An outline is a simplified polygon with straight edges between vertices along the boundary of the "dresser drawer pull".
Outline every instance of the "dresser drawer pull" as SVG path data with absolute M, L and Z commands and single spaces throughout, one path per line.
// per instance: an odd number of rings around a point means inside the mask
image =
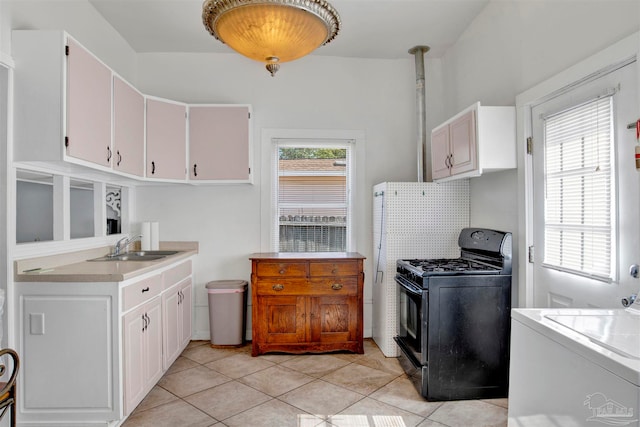
M 332 284 L 331 288 L 334 290 L 339 290 L 343 288 L 343 285 L 338 283 L 334 283 L 336 284 Z
M 279 274 L 283 275 L 284 273 L 285 275 L 286 271 L 285 269 L 281 269 L 280 271 L 279 269 Z
M 282 291 L 284 289 L 284 285 L 280 284 L 276 284 L 272 286 L 272 289 L 275 291 Z
M 336 274 L 338 273 L 338 269 L 333 269 L 331 273 L 335 275 Z
M 144 288 L 140 291 L 143 293 L 147 292 L 151 289 L 148 287 Z

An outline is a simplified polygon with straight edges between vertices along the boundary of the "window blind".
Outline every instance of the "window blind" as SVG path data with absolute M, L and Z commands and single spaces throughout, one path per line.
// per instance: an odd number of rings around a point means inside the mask
M 612 255 L 613 245 L 614 192 L 613 169 L 613 129 L 612 96 L 593 100 L 545 118 L 544 123 L 545 155 L 545 241 L 544 262 L 546 266 L 581 275 L 608 281 L 613 279 Z
M 347 251 L 349 239 L 347 234 L 350 229 L 350 191 L 352 167 L 351 143 L 347 141 L 309 141 L 279 140 L 274 142 L 274 180 L 273 184 L 274 224 L 272 235 L 275 250 L 282 252 L 296 252 Z

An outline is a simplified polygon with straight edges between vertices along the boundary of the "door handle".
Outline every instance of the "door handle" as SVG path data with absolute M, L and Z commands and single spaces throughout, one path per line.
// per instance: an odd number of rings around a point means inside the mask
M 639 266 L 636 264 L 634 264 L 630 266 L 629 271 L 629 275 L 634 278 L 638 278 L 639 270 Z

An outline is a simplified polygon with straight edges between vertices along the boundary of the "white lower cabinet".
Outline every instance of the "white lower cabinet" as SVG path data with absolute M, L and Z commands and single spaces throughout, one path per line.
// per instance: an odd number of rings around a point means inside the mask
M 192 303 L 192 282 L 189 277 L 164 292 L 162 299 L 164 328 L 164 368 L 168 369 L 177 358 L 190 340 L 192 328 L 192 323 L 191 319 L 192 313 L 191 307 Z
M 192 269 L 190 260 L 182 260 L 157 271 L 126 282 L 21 282 L 16 284 L 16 297 L 18 324 L 16 347 L 23 362 L 19 372 L 18 425 L 25 426 L 61 425 L 68 426 L 116 426 L 131 413 L 162 376 L 188 344 L 191 337 Z
M 129 415 L 142 400 L 161 377 L 164 371 L 163 367 L 162 346 L 162 319 L 161 296 L 155 298 L 123 316 L 124 403 L 125 415 Z

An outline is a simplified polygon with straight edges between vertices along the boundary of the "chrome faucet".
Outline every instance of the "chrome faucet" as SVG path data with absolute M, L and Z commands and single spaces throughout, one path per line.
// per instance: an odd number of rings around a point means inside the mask
M 127 252 L 128 246 L 135 242 L 136 241 L 141 239 L 143 235 L 138 235 L 130 238 L 126 237 L 125 237 L 117 241 L 114 247 L 113 256 L 117 256 L 124 252 Z

